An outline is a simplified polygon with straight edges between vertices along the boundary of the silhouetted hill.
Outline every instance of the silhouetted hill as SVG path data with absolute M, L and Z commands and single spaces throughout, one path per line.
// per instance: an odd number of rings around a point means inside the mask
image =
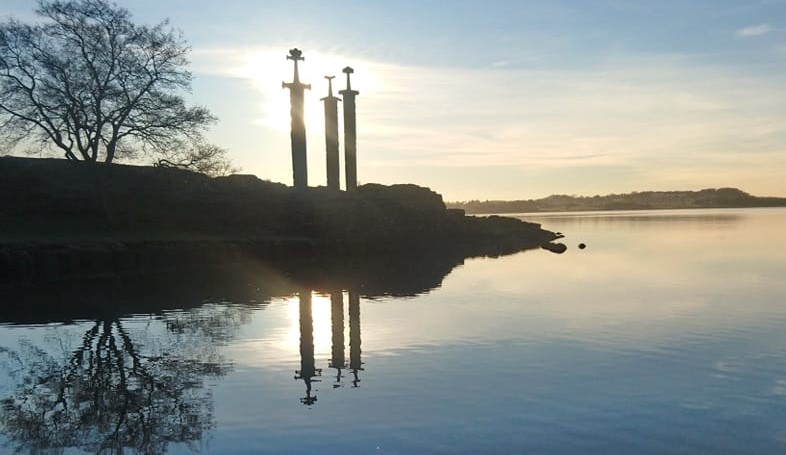
M 553 195 L 542 199 L 532 200 L 498 201 L 473 201 L 448 203 L 447 207 L 461 209 L 469 213 L 479 214 L 488 213 L 516 213 L 539 212 L 613 210 L 687 209 L 698 208 L 786 207 L 786 198 L 768 197 L 756 197 L 735 188 L 720 188 L 718 189 L 705 189 L 698 191 L 651 191 L 588 197 L 560 195 Z
M 363 185 L 353 192 L 340 192 L 321 187 L 299 190 L 246 175 L 213 178 L 180 169 L 117 165 L 87 165 L 63 160 L 0 157 L 0 283 L 30 276 L 55 280 L 62 277 L 187 267 L 207 261 L 232 260 L 240 255 L 252 255 L 274 261 L 338 254 L 350 261 L 370 255 L 404 251 L 416 256 L 428 251 L 451 251 L 452 263 L 469 256 L 503 254 L 538 247 L 559 237 L 554 233 L 540 229 L 540 225 L 509 218 L 464 216 L 463 211 L 447 209 L 440 195 L 426 188 L 410 185 Z

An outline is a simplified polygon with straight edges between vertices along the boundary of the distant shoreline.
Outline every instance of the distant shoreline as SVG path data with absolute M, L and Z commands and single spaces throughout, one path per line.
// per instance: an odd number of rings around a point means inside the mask
M 709 211 L 743 210 L 752 209 L 786 209 L 786 206 L 761 206 L 759 207 L 733 207 L 679 208 L 639 209 L 599 210 L 582 210 L 560 211 L 522 212 L 511 212 L 487 214 L 474 214 L 481 216 L 488 216 L 495 215 L 507 217 L 531 217 L 537 219 L 547 217 L 585 216 L 596 215 L 601 216 L 605 215 L 612 216 L 626 216 L 624 215 L 637 216 L 651 212 L 655 216 L 662 215 L 656 212 L 672 212 L 676 217 L 678 212 Z
M 505 201 L 494 200 L 480 201 L 450 202 L 446 203 L 448 208 L 461 209 L 470 214 L 493 214 L 575 212 L 602 211 L 702 209 L 741 208 L 786 207 L 786 198 L 772 197 L 757 197 L 735 188 L 720 188 L 695 191 L 653 191 L 586 197 L 555 195 L 540 199 Z

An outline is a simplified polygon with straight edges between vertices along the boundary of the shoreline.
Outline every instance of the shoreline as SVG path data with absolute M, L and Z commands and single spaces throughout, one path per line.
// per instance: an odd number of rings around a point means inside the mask
M 64 160 L 0 157 L 0 285 L 16 282 L 45 282 L 72 277 L 144 273 L 192 266 L 197 263 L 223 263 L 246 255 L 264 261 L 291 258 L 341 256 L 351 259 L 360 256 L 408 253 L 412 256 L 438 254 L 467 257 L 509 254 L 550 244 L 563 236 L 543 229 L 539 224 L 502 216 L 466 216 L 462 210 L 446 208 L 441 195 L 429 189 L 409 184 L 390 185 L 366 184 L 349 193 L 316 186 L 299 190 L 244 174 L 215 178 L 179 169 L 138 166 L 73 163 Z

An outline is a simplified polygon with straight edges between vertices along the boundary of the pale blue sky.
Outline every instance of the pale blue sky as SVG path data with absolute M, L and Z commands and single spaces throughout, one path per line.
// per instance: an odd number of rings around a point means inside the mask
M 346 64 L 357 69 L 359 174 L 360 182 L 413 182 L 433 188 L 449 199 L 527 198 L 559 193 L 591 195 L 617 192 L 735 186 L 760 195 L 786 195 L 786 0 L 627 1 L 623 0 L 478 1 L 264 1 L 133 0 L 120 2 L 142 23 L 169 18 L 193 46 L 192 67 L 195 77 L 191 101 L 208 106 L 221 120 L 209 133 L 210 140 L 229 149 L 233 160 L 249 173 L 291 185 L 287 97 L 279 82 L 291 79 L 291 64 L 284 60 L 289 47 L 304 49 L 303 78 L 314 85 L 307 97 L 310 185 L 324 185 L 324 137 L 319 98 L 325 95 L 324 73 L 338 74 Z M 4 0 L 0 14 L 29 18 L 33 1 Z

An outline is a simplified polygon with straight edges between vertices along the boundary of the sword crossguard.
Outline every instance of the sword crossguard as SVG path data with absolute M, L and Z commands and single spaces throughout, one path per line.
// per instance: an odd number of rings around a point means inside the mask
M 341 71 L 346 74 L 346 89 L 338 92 L 343 95 L 348 94 L 357 95 L 359 92 L 352 90 L 351 86 L 350 75 L 354 73 L 354 69 L 348 66 Z
M 306 89 L 311 90 L 311 84 L 304 84 L 300 81 L 298 67 L 298 61 L 302 61 L 305 60 L 300 49 L 294 48 L 289 50 L 289 55 L 285 58 L 288 60 L 292 60 L 294 63 L 294 73 L 293 82 L 289 83 L 285 82 L 282 82 L 282 88 L 287 89 L 299 89 L 301 90 Z
M 286 58 L 289 60 L 298 61 L 302 61 L 306 59 L 302 56 L 302 52 L 299 48 L 294 48 L 289 51 L 289 55 Z
M 336 77 L 334 76 L 327 76 L 327 75 L 323 77 L 328 80 L 329 88 L 328 92 L 328 96 L 324 98 L 322 98 L 323 101 L 327 99 L 334 99 L 332 85 L 332 80 Z
M 282 89 L 293 88 L 297 88 L 295 87 L 299 86 L 310 91 L 312 87 L 311 84 L 304 84 L 298 81 L 298 82 L 289 83 L 282 81 Z

